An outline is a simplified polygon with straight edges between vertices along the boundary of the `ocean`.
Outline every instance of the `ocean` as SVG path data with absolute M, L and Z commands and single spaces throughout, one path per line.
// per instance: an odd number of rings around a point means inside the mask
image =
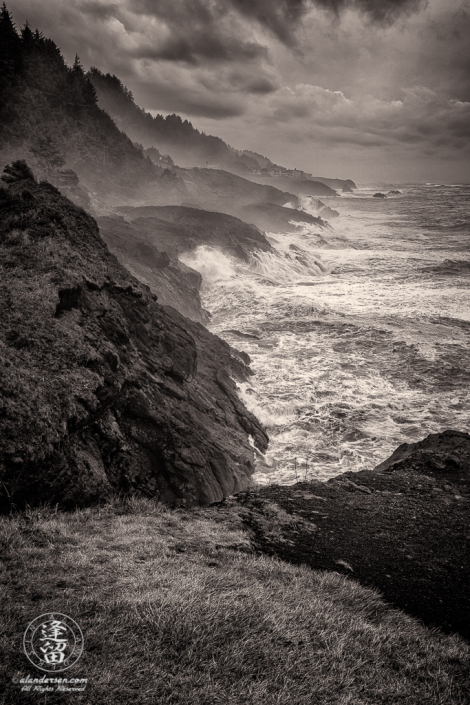
M 322 201 L 340 214 L 323 227 L 301 224 L 294 233 L 267 234 L 275 253 L 257 253 L 247 265 L 214 248 L 202 247 L 182 258 L 185 263 L 201 272 L 203 279 L 201 294 L 204 306 L 212 315 L 209 328 L 237 348 L 249 353 L 254 374 L 247 383 L 238 385 L 240 396 L 248 408 L 265 424 L 271 440 L 267 454 L 258 453 L 254 482 L 290 484 L 307 479 L 325 480 L 347 470 L 373 469 L 404 442 L 415 442 L 432 433 L 450 429 L 469 431 L 470 419 L 470 185 L 433 184 L 415 185 L 379 184 Z M 317 200 L 305 196 L 301 208 L 315 216 L 320 212 Z M 386 199 L 373 197 L 376 192 L 388 194 Z

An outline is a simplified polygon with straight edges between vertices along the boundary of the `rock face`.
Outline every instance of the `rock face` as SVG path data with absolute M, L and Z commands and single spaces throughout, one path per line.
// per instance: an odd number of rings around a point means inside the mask
M 252 438 L 258 449 L 267 447 L 267 435 L 239 400 L 233 378 L 243 380 L 250 373 L 242 356 L 203 327 L 156 303 L 155 297 L 119 264 L 100 237 L 96 221 L 46 183 L 37 184 L 24 163 L 16 163 L 5 176 L 8 183 L 0 190 L 0 247 L 2 270 L 0 301 L 2 311 L 0 383 L 0 503 L 3 508 L 48 501 L 68 507 L 99 500 L 114 490 L 143 493 L 170 504 L 210 503 L 249 486 L 253 465 Z
M 160 304 L 172 306 L 185 316 L 195 321 L 207 323 L 208 317 L 202 306 L 199 294 L 202 278 L 199 272 L 179 262 L 172 246 L 172 257 L 165 251 L 160 251 L 154 242 L 158 242 L 158 237 L 154 237 L 145 229 L 140 229 L 128 222 L 121 216 L 104 216 L 97 219 L 101 236 L 111 251 L 118 259 L 141 283 L 146 284 L 157 297 Z
M 320 196 L 336 196 L 337 194 L 335 190 L 321 181 L 317 181 L 304 179 L 284 178 L 281 176 L 250 175 L 249 177 L 254 183 L 272 187 L 293 194 L 297 196 L 301 195 Z M 266 201 L 278 202 L 271 199 L 262 199 Z
M 268 202 L 283 205 L 290 202 L 296 203 L 297 199 L 293 193 L 280 190 L 276 183 L 270 180 L 265 184 L 255 182 L 223 170 L 194 168 L 194 169 L 181 169 L 176 168 L 175 172 L 183 181 L 189 196 L 184 201 L 199 208 L 227 213 L 239 217 L 239 208 L 246 204 Z
M 338 190 L 347 193 L 351 193 L 354 189 L 358 189 L 354 181 L 350 179 L 345 180 L 341 179 L 330 178 L 320 177 L 313 176 L 312 179 L 323 183 L 327 185 L 332 189 Z

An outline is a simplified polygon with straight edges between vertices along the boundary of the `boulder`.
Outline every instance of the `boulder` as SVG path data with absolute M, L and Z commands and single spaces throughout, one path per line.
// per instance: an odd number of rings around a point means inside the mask
M 441 433 L 429 435 L 421 441 L 409 444 L 405 443 L 399 446 L 389 458 L 374 469 L 379 472 L 407 471 L 424 474 L 441 480 L 445 479 L 450 483 L 457 483 L 462 491 L 470 491 L 470 434 L 454 430 L 447 430 Z

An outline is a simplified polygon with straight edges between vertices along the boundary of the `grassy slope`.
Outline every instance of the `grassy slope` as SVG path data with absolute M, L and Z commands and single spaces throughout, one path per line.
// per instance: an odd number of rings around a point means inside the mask
M 460 638 L 429 631 L 411 618 L 387 606 L 375 593 L 335 573 L 317 572 L 251 553 L 248 539 L 242 529 L 243 509 L 232 507 L 169 511 L 146 500 L 131 500 L 71 513 L 55 513 L 48 509 L 31 511 L 0 519 L 3 568 L 1 583 L 7 594 L 1 650 L 6 654 L 2 668 L 3 703 L 38 702 L 38 693 L 27 694 L 11 684 L 11 677 L 42 674 L 28 665 L 20 644 L 28 622 L 51 609 L 70 615 L 81 625 L 85 639 L 85 651 L 80 661 L 65 675 L 90 679 L 86 692 L 73 694 L 73 703 L 126 703 L 256 705 L 317 703 L 321 705 L 462 704 L 469 702 L 469 648 Z M 70 702 L 71 694 L 47 694 L 47 704 Z M 292 520 L 277 514 L 274 522 Z

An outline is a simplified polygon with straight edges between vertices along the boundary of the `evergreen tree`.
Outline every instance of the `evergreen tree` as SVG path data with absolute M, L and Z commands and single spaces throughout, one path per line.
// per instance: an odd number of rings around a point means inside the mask
M 21 69 L 21 40 L 13 23 L 11 15 L 4 2 L 0 11 L 0 91 L 5 91 L 14 83 Z
M 54 171 L 65 165 L 76 172 L 81 182 L 103 195 L 133 191 L 157 179 L 160 172 L 115 124 L 107 113 L 98 107 L 95 89 L 86 74 L 78 56 L 71 67 L 67 66 L 59 49 L 51 39 L 46 38 L 39 30 L 33 31 L 27 23 L 18 34 L 7 6 L 3 4 L 0 10 L 0 160 L 9 161 L 22 156 L 29 151 L 33 168 L 47 178 L 54 177 Z

